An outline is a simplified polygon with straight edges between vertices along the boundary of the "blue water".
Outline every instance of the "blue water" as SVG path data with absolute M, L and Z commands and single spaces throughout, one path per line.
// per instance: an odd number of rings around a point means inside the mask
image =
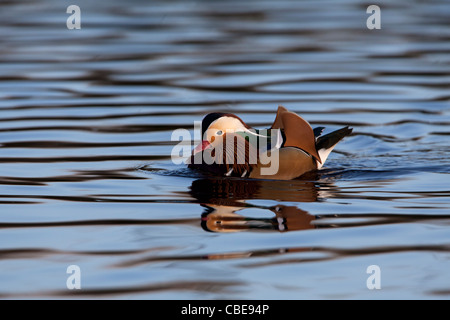
M 450 187 L 449 183 L 450 67 L 450 6 L 447 0 L 381 2 L 381 30 L 366 29 L 366 6 L 357 1 L 244 1 L 139 1 L 77 2 L 81 9 L 81 30 L 67 30 L 67 3 L 40 0 L 32 2 L 3 2 L 0 7 L 0 298 L 179 299 L 448 299 L 450 295 Z M 172 131 L 181 127 L 193 133 L 194 123 L 210 112 L 224 111 L 234 113 L 251 125 L 260 128 L 271 126 L 279 103 L 302 116 L 314 126 L 326 126 L 325 133 L 350 124 L 354 133 L 340 143 L 320 172 L 294 181 L 262 181 L 205 176 L 171 162 L 171 150 L 179 141 L 171 141 Z M 77 264 L 81 271 L 81 290 L 66 288 L 68 266 Z M 381 290 L 368 290 L 368 266 L 380 266 Z

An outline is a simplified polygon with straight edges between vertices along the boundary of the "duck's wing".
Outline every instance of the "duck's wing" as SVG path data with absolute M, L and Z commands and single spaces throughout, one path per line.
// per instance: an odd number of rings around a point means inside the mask
M 284 131 L 285 136 L 284 147 L 294 147 L 302 149 L 316 159 L 320 164 L 322 162 L 316 148 L 316 137 L 312 128 L 308 122 L 301 117 L 294 113 L 289 111 L 282 106 L 278 106 L 277 115 L 271 129 L 280 129 Z
M 283 129 L 284 127 L 281 117 L 282 114 L 286 112 L 289 112 L 286 108 L 280 105 L 281 106 L 278 106 L 277 114 L 273 124 L 272 123 L 271 129 Z
M 264 163 L 260 162 L 256 167 L 254 167 L 249 177 L 257 179 L 286 180 L 290 180 L 298 177 L 307 172 L 317 169 L 317 161 L 308 153 L 296 147 L 284 147 L 278 150 L 278 154 L 271 154 L 271 157 L 264 157 Z

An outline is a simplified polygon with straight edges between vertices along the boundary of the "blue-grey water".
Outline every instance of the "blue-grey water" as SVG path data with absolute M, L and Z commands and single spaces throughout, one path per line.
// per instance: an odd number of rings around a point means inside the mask
M 381 9 L 381 29 L 369 30 L 366 26 L 368 4 L 355 0 L 333 1 L 74 1 L 39 0 L 33 1 L 2 1 L 0 11 L 0 298 L 194 299 L 450 299 L 450 103 L 450 4 L 447 0 L 415 1 L 376 1 Z M 279 103 L 301 115 L 314 126 L 326 126 L 326 132 L 348 125 L 355 129 L 333 152 L 322 171 L 295 181 L 262 181 L 204 176 L 172 163 L 171 150 L 179 142 L 170 140 L 173 130 L 183 127 L 193 133 L 194 123 L 211 111 L 232 112 L 259 129 L 271 125 Z M 68 30 L 66 9 L 71 3 L 81 7 L 81 29 Z M 68 290 L 68 266 L 79 266 L 81 289 Z M 368 266 L 379 265 L 380 289 L 368 290 Z

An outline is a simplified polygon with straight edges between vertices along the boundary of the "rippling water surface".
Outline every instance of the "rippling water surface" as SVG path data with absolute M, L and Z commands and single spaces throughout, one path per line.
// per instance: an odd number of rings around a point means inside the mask
M 55 0 L 3 1 L 0 8 L 0 298 L 25 298 L 268 299 L 367 299 L 390 298 L 448 299 L 450 295 L 450 162 L 449 158 L 450 92 L 450 5 L 447 0 L 376 2 L 381 8 L 381 30 L 366 29 L 366 6 L 357 1 L 232 1 L 108 2 L 76 1 L 81 9 L 81 30 L 67 30 L 67 3 Z M 193 124 L 208 112 L 221 111 L 236 113 L 252 126 L 263 127 L 272 124 L 278 104 L 282 104 L 317 126 L 326 126 L 326 132 L 348 125 L 354 127 L 353 134 L 338 145 L 322 171 L 294 181 L 263 181 L 202 176 L 170 161 L 171 150 L 178 142 L 170 140 L 173 129 L 185 128 L 193 132 Z M 80 266 L 82 290 L 67 290 L 67 266 Z M 369 265 L 381 267 L 381 290 L 369 290 L 366 285 Z

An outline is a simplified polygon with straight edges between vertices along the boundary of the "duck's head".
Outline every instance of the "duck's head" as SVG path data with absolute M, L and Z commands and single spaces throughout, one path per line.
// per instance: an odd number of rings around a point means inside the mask
M 206 115 L 202 121 L 202 142 L 194 149 L 193 154 L 195 154 L 209 148 L 213 147 L 222 141 L 223 137 L 226 133 L 245 133 L 250 135 L 254 135 L 258 136 L 258 134 L 252 131 L 250 131 L 251 127 L 247 125 L 244 121 L 237 116 L 233 114 L 225 113 L 211 113 Z

